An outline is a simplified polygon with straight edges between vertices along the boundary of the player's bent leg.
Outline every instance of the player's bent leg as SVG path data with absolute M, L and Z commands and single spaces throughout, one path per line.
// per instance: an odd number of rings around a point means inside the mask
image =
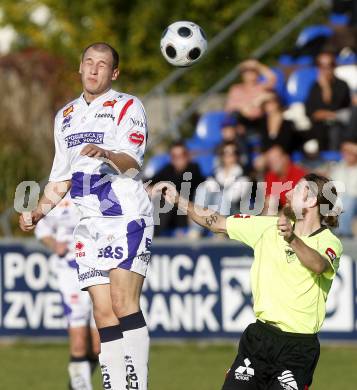
M 147 326 L 140 308 L 140 298 L 144 277 L 138 273 L 119 268 L 110 271 L 111 291 L 113 309 L 119 319 L 124 338 L 124 342 L 125 362 L 128 376 L 129 389 L 147 390 L 148 365 L 150 340 Z
M 111 390 L 126 390 L 127 386 L 126 373 L 126 367 L 124 363 L 123 335 L 117 318 L 112 308 L 109 283 L 100 285 L 90 286 L 88 289 L 92 300 L 94 317 L 98 329 L 101 346 L 101 350 L 99 358 L 103 379 L 103 388 Z

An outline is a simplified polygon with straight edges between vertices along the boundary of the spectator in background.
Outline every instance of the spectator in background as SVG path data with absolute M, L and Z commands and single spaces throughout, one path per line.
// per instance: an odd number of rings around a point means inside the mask
M 226 114 L 224 118 L 221 126 L 221 130 L 222 142 L 230 142 L 237 143 L 237 138 L 238 134 L 237 133 L 238 121 L 236 115 Z
M 280 145 L 273 145 L 265 154 L 265 162 L 267 170 L 265 177 L 266 186 L 266 195 L 264 208 L 263 212 L 264 214 L 275 215 L 277 210 L 277 206 L 280 208 L 284 206 L 286 202 L 285 194 L 296 185 L 296 184 L 306 173 L 302 168 L 292 162 L 288 154 Z M 287 189 L 283 191 L 280 189 L 285 185 Z
M 343 64 L 336 67 L 335 71 L 335 75 L 339 78 L 346 82 L 350 89 L 352 106 L 351 109 L 351 118 L 348 129 L 346 139 L 351 138 L 357 138 L 357 51 L 352 51 L 350 47 L 345 47 L 339 54 L 340 60 L 349 59 L 346 64 Z M 355 35 L 357 39 L 357 30 Z M 352 63 L 353 59 L 355 61 Z
M 247 130 L 253 129 L 253 130 L 259 127 L 259 122 L 263 116 L 263 112 L 260 103 L 261 95 L 267 91 L 274 89 L 276 82 L 276 77 L 273 71 L 266 66 L 260 63 L 256 60 L 252 59 L 242 62 L 239 66 L 242 82 L 231 86 L 228 92 L 227 100 L 225 106 L 225 111 L 238 114 L 238 120 L 240 124 L 244 125 Z M 263 76 L 263 80 L 259 79 Z
M 317 56 L 318 78 L 311 89 L 306 104 L 306 112 L 312 122 L 312 130 L 313 138 L 317 138 L 319 142 L 320 150 L 337 150 L 344 135 L 343 133 L 349 120 L 349 112 L 351 105 L 350 93 L 348 85 L 343 81 L 334 76 L 335 62 L 335 58 L 333 54 L 329 52 L 322 52 Z
M 357 213 L 357 143 L 348 141 L 341 145 L 342 160 L 333 167 L 330 175 L 332 180 L 342 182 L 345 186 L 345 191 L 341 193 L 341 197 L 343 209 L 343 212 L 340 216 L 339 223 L 339 227 L 336 232 L 339 235 L 348 237 L 352 236 L 352 222 Z
M 197 186 L 205 180 L 197 163 L 191 162 L 190 155 L 185 145 L 182 141 L 177 141 L 170 147 L 170 154 L 171 162 L 162 168 L 151 180 L 151 186 L 161 181 L 167 181 L 172 182 L 179 193 L 183 182 L 191 181 L 191 188 L 189 194 L 189 200 L 193 200 Z M 187 215 L 178 215 L 176 206 L 171 211 L 160 214 L 160 224 L 155 226 L 155 235 L 157 236 L 170 234 L 172 232 L 177 236 L 186 234 L 189 225 L 188 222 Z
M 274 145 L 279 145 L 290 154 L 295 150 L 299 149 L 301 143 L 298 138 L 298 134 L 293 123 L 293 122 L 284 119 L 283 112 L 283 108 L 280 99 L 276 93 L 267 93 L 262 99 L 262 107 L 264 115 L 264 119 L 261 136 L 261 145 L 263 150 L 267 150 Z
M 315 139 L 311 139 L 304 143 L 303 148 L 303 156 L 299 164 L 304 170 L 310 173 L 313 173 L 324 176 L 328 176 L 329 166 L 329 162 L 324 159 L 320 154 L 318 141 Z
M 243 166 L 247 166 L 249 157 L 249 152 L 246 138 L 242 126 L 238 122 L 237 116 L 232 114 L 227 113 L 222 123 L 221 132 L 222 139 L 222 143 L 227 143 L 227 142 L 235 144 L 238 150 L 240 157 L 240 161 Z
M 218 149 L 218 164 L 214 172 L 214 175 L 198 186 L 195 199 L 195 203 L 204 207 L 216 208 L 221 215 L 229 215 L 239 212 L 239 202 L 248 192 L 251 187 L 248 178 L 245 174 L 243 168 L 240 164 L 240 158 L 238 148 L 234 142 L 223 142 Z M 190 233 L 191 238 L 197 238 L 201 234 L 203 229 L 198 225 L 194 224 Z

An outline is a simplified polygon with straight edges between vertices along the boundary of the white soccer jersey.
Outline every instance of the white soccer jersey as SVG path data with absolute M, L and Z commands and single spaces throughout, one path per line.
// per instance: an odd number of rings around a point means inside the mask
M 81 150 L 88 144 L 96 144 L 103 149 L 127 154 L 136 160 L 138 164 L 142 167 L 147 138 L 147 126 L 145 110 L 137 97 L 111 90 L 97 98 L 88 105 L 82 95 L 67 105 L 57 113 L 55 120 L 55 142 L 56 152 L 49 181 L 56 182 L 72 179 L 71 196 L 74 202 L 78 207 L 82 217 L 101 216 L 107 217 L 126 216 L 152 216 L 152 211 L 151 203 L 140 177 L 133 178 L 118 172 L 103 160 L 80 155 Z
M 63 200 L 43 218 L 37 223 L 35 230 L 35 236 L 39 240 L 49 236 L 59 242 L 63 242 L 67 243 L 74 260 L 74 241 L 73 232 L 80 219 L 78 211 L 68 195 Z

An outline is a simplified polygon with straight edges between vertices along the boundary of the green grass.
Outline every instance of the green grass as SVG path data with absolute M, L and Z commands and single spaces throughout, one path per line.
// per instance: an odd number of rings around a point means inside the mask
M 235 356 L 235 347 L 231 345 L 221 345 L 176 344 L 172 345 L 154 345 L 151 349 L 150 374 L 150 390 L 220 390 L 223 380 L 225 371 Z M 19 343 L 11 345 L 0 345 L 0 390 L 18 389 L 35 390 L 66 390 L 67 380 L 66 368 L 67 356 L 67 344 L 35 344 Z M 357 347 L 323 347 L 319 364 L 315 376 L 313 390 L 356 390 L 357 376 Z M 99 371 L 94 378 L 95 390 L 101 389 Z

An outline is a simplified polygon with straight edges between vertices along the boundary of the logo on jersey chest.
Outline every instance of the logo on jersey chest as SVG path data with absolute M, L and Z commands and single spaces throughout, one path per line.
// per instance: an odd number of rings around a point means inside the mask
M 93 144 L 103 144 L 104 134 L 104 132 L 82 132 L 80 133 L 72 134 L 65 137 L 65 141 L 67 145 L 67 148 L 75 147 L 84 143 Z
M 74 111 L 74 106 L 72 105 L 70 106 L 63 111 L 63 117 L 65 118 L 71 113 Z
M 65 117 L 62 123 L 61 131 L 63 132 L 68 128 L 71 126 L 72 115 L 67 115 L 69 116 Z
M 116 99 L 112 99 L 114 100 L 106 101 L 103 103 L 103 107 L 112 107 L 112 109 L 117 102 L 117 100 Z
M 296 260 L 296 255 L 294 251 L 290 248 L 286 248 L 285 250 L 286 258 L 287 262 L 290 263 Z
M 109 113 L 96 113 L 95 116 L 95 118 L 101 118 L 110 119 L 114 121 L 115 118 L 113 114 Z

